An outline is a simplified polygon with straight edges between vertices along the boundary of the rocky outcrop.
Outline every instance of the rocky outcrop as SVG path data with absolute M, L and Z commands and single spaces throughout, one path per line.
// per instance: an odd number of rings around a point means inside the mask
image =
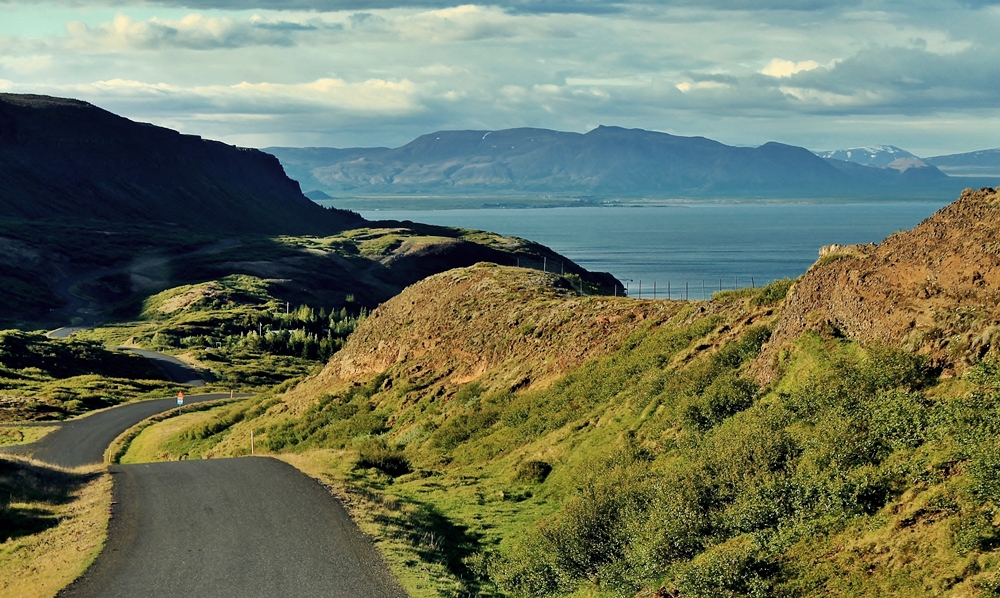
M 904 347 L 928 356 L 933 364 L 945 370 L 961 370 L 984 355 L 1000 340 L 1000 195 L 992 188 L 965 191 L 959 200 L 934 214 L 910 231 L 894 234 L 878 245 L 831 250 L 790 290 L 772 338 L 757 364 L 765 382 L 775 376 L 774 366 L 782 349 L 809 329 L 853 339 L 862 343 L 881 343 Z

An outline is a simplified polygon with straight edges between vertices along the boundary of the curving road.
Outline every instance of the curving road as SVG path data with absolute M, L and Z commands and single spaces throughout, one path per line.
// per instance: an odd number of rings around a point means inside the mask
M 175 398 L 134 402 L 92 413 L 86 416 L 64 422 L 45 422 L 46 425 L 60 425 L 59 429 L 52 432 L 33 444 L 21 445 L 0 448 L 0 452 L 27 455 L 44 462 L 63 467 L 71 468 L 103 462 L 104 451 L 115 438 L 132 426 L 151 416 L 177 406 Z M 230 393 L 221 393 L 185 397 L 185 404 L 228 398 Z
M 192 596 L 226 598 L 287 597 L 390 598 L 405 597 L 373 545 L 355 525 L 341 505 L 319 483 L 281 461 L 269 458 L 242 458 L 112 466 L 114 510 L 106 546 L 93 565 L 58 596 L 75 598 L 156 597 Z M 65 424 L 35 444 L 8 448 L 5 452 L 28 453 L 45 462 L 66 467 L 102 462 L 105 449 L 114 438 L 142 419 L 177 405 L 174 398 L 133 403 L 101 411 Z M 188 396 L 185 403 L 225 398 L 229 394 Z
M 272 458 L 251 458 L 187 461 L 111 467 L 116 505 L 105 550 L 83 577 L 59 595 L 66 598 L 147 598 L 187 596 L 230 598 L 394 597 L 403 595 L 382 563 L 378 553 L 353 524 L 344 509 L 323 487 L 288 464 Z
M 144 357 L 157 365 L 168 377 L 171 381 L 195 387 L 200 387 L 205 386 L 205 381 L 197 371 L 182 361 L 173 356 L 153 351 L 131 347 L 117 347 L 121 350 L 128 351 Z

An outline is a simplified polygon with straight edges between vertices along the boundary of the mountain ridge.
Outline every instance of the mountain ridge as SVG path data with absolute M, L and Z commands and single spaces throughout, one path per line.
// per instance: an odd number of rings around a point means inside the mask
M 34 95 L 0 94 L 0 177 L 6 182 L 0 193 L 0 218 L 103 220 L 113 222 L 150 222 L 187 229 L 212 230 L 222 227 L 239 232 L 297 233 L 334 231 L 363 220 L 350 212 L 321 210 L 304 196 L 296 181 L 287 177 L 275 157 L 255 149 L 239 148 L 149 124 L 135 122 L 79 100 Z
M 683 137 L 659 132 L 602 125 L 586 133 L 562 132 L 536 128 L 442 131 L 423 135 L 398 148 L 264 148 L 278 157 L 289 174 L 306 186 L 334 196 L 355 193 L 569 193 L 624 196 L 691 197 L 835 196 L 857 194 L 871 189 L 903 192 L 925 187 L 929 182 L 946 187 L 952 182 L 932 166 L 921 163 L 899 169 L 867 166 L 864 172 L 828 161 L 804 148 L 771 141 L 758 147 L 736 147 L 703 137 Z M 924 173 L 917 183 L 901 173 L 916 167 Z

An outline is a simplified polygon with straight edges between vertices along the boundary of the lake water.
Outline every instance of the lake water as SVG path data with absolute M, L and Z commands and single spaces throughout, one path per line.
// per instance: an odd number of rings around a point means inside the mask
M 629 285 L 631 296 L 637 296 L 641 280 L 643 297 L 652 297 L 654 281 L 658 297 L 665 298 L 669 281 L 673 298 L 682 298 L 687 283 L 691 299 L 701 298 L 703 287 L 708 294 L 717 289 L 766 284 L 774 279 L 800 276 L 817 258 L 821 245 L 879 242 L 893 232 L 911 228 L 947 202 L 877 202 L 833 204 L 745 203 L 723 203 L 681 204 L 662 207 L 596 207 L 533 209 L 487 209 L 423 211 L 363 211 L 361 215 L 370 220 L 391 219 L 486 230 L 539 241 L 591 271 L 607 271 Z M 558 272 L 558 265 L 549 264 L 549 270 Z

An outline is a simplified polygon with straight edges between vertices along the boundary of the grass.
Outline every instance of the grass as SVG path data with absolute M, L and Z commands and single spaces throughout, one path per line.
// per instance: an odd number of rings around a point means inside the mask
M 506 350 L 523 351 L 471 380 L 447 381 L 460 366 L 446 357 L 460 346 L 424 356 L 433 367 L 407 359 L 366 380 L 319 385 L 318 379 L 286 394 L 275 393 L 150 430 L 143 453 L 201 457 L 245 454 L 249 431 L 256 431 L 259 450 L 275 454 L 321 480 L 349 506 L 362 528 L 375 538 L 400 581 L 414 596 L 830 596 L 992 596 L 1000 589 L 1000 363 L 1000 355 L 988 355 L 959 380 L 945 380 L 921 357 L 892 347 L 857 345 L 829 331 L 808 332 L 779 357 L 779 380 L 763 388 L 751 372 L 790 280 L 769 287 L 718 294 L 711 303 L 667 303 L 601 298 L 604 314 L 632 313 L 618 320 L 632 329 L 617 345 L 535 385 L 507 375 L 512 362 L 524 372 L 547 371 L 589 326 L 587 307 L 570 293 L 523 291 L 517 318 L 496 329 Z M 447 304 L 453 327 L 470 320 L 477 332 L 491 330 L 487 286 L 479 282 L 482 299 Z M 548 319 L 550 312 L 572 312 L 570 320 Z M 534 344 L 540 329 L 547 346 Z
M 727 336 L 729 318 L 742 318 L 758 295 L 750 294 L 728 303 L 728 316 L 711 313 L 695 318 L 686 304 L 663 304 L 663 312 L 623 341 L 624 348 L 587 363 L 553 384 L 511 393 L 493 388 L 488 377 L 441 393 L 440 387 L 390 374 L 318 398 L 307 407 L 295 409 L 295 417 L 265 416 L 278 413 L 282 403 L 249 401 L 242 420 L 230 425 L 231 416 L 218 416 L 218 424 L 224 428 L 217 445 L 203 455 L 241 454 L 242 447 L 231 440 L 247 436 L 250 427 L 257 429 L 259 448 L 298 463 L 325 462 L 306 470 L 337 487 L 369 533 L 374 534 L 405 587 L 415 595 L 496 595 L 500 593 L 488 576 L 491 550 L 555 512 L 577 486 L 576 472 L 591 467 L 593 456 L 619 444 L 628 425 L 647 410 L 634 404 L 637 393 L 667 390 L 662 380 L 650 379 L 646 372 L 685 362 L 702 354 L 695 348 Z M 763 336 L 750 334 L 749 345 L 735 343 L 712 365 L 690 377 L 689 384 L 703 384 L 708 371 L 733 369 L 751 357 Z M 195 433 L 195 427 L 211 428 L 212 421 L 174 430 L 159 442 L 161 449 Z M 506 330 L 523 338 L 535 338 L 535 332 L 571 323 L 524 316 L 533 322 L 531 333 Z M 572 300 L 572 295 L 541 294 L 535 306 L 560 314 L 560 296 Z M 617 407 L 608 412 L 608 399 L 625 392 Z M 553 338 L 572 344 L 572 338 L 565 329 Z M 546 361 L 553 357 L 538 351 L 531 359 Z M 626 311 L 628 325 L 638 321 Z
M 177 444 L 167 445 L 165 441 L 176 436 L 178 430 L 192 428 L 200 430 L 204 424 L 211 421 L 221 413 L 229 413 L 233 411 L 232 405 L 240 403 L 243 399 L 219 399 L 219 400 L 190 404 L 160 413 L 139 422 L 118 436 L 105 451 L 105 463 L 138 463 L 176 460 L 192 457 L 192 450 L 189 442 L 182 444 L 180 453 L 171 453 L 178 448 Z M 198 441 L 209 435 L 204 433 L 184 435 L 184 441 Z M 219 439 L 211 438 L 208 443 L 209 448 Z M 214 432 L 222 431 L 217 427 L 210 428 Z M 200 452 L 193 457 L 200 457 Z
M 111 503 L 111 476 L 100 470 L 66 471 L 19 460 L 0 459 L 0 496 L 4 496 L 3 515 L 0 521 L 0 595 L 21 598 L 47 598 L 53 596 L 84 572 L 97 556 L 104 544 Z
M 163 374 L 146 360 L 131 354 L 106 349 L 101 343 L 74 339 L 50 339 L 39 333 L 6 330 L 0 332 L 0 421 L 61 419 L 135 399 L 160 396 L 174 388 L 172 383 L 162 380 Z
M 772 387 L 760 388 L 745 372 L 770 334 L 765 325 L 744 326 L 735 336 L 725 330 L 772 307 L 791 286 L 787 280 L 778 288 L 724 293 L 713 301 L 721 310 L 694 317 L 689 310 L 632 336 L 618 350 L 589 361 L 545 387 L 503 393 L 474 382 L 445 397 L 400 381 L 393 369 L 366 384 L 323 399 L 281 423 L 281 417 L 263 435 L 266 446 L 293 459 L 328 459 L 325 471 L 361 497 L 354 499 L 371 532 L 384 539 L 387 556 L 410 592 L 445 595 L 650 595 L 657 590 L 682 596 L 984 595 L 993 582 L 1000 556 L 993 497 L 999 497 L 993 407 L 1000 398 L 1000 366 L 987 359 L 963 383 L 942 387 L 919 357 L 885 347 L 863 347 L 832 336 L 808 334 L 783 358 L 781 379 Z M 399 476 L 363 454 L 370 442 L 352 439 L 375 437 L 381 450 L 395 451 L 413 471 Z M 337 466 L 325 451 L 341 455 Z
M 0 446 L 9 446 L 27 444 L 33 443 L 41 439 L 58 428 L 58 426 L 4 426 L 0 428 Z

